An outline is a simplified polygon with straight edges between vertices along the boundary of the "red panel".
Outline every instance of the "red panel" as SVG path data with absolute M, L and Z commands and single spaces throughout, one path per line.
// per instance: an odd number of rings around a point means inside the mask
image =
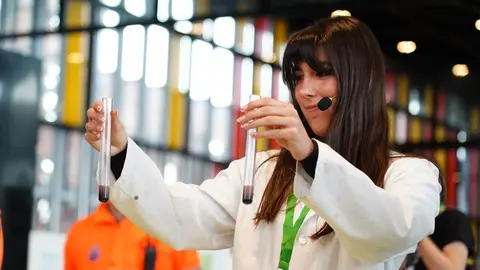
M 225 169 L 223 165 L 217 164 L 215 163 L 213 167 L 214 173 L 213 175 L 215 176 L 221 171 L 224 169 Z
M 395 87 L 396 85 L 395 81 L 395 77 L 393 73 L 387 73 L 386 78 L 386 87 L 387 103 L 392 104 L 394 104 L 396 99 L 396 91 Z
M 235 110 L 235 123 L 235 143 L 233 144 L 235 148 L 233 150 L 234 155 L 234 159 L 238 159 L 244 157 L 245 153 L 246 135 L 246 131 L 242 128 L 241 128 L 239 123 L 236 120 L 236 119 L 240 117 L 243 113 L 240 108 L 236 108 Z
M 237 159 L 243 156 L 243 152 L 238 151 L 245 142 L 244 135 L 242 138 L 242 129 L 236 120 L 241 116 L 240 106 L 241 98 L 241 86 L 242 64 L 242 57 L 235 57 L 234 70 L 234 84 L 233 99 L 232 132 L 231 130 L 232 138 L 232 151 L 231 151 L 233 159 Z M 241 143 L 243 140 L 243 144 Z
M 449 129 L 448 132 L 447 136 L 447 140 L 450 142 L 457 142 L 457 137 L 458 131 L 454 129 Z
M 423 125 L 423 141 L 428 143 L 432 141 L 433 133 L 432 124 L 430 121 L 426 120 L 425 122 L 424 120 L 422 127 Z
M 456 150 L 448 150 L 447 159 L 447 206 L 452 207 L 456 207 L 456 196 L 457 190 L 456 192 L 457 180 L 457 165 Z
M 438 92 L 436 98 L 437 99 L 436 106 L 436 112 L 435 114 L 437 119 L 441 121 L 444 121 L 446 117 L 446 94 L 443 92 Z
M 470 149 L 469 153 L 470 161 L 469 182 L 469 188 L 468 186 L 469 194 L 469 213 L 471 217 L 477 217 L 477 186 L 478 164 L 478 150 L 476 149 Z
M 262 42 L 263 38 L 263 33 L 268 30 L 271 30 L 272 26 L 270 20 L 266 17 L 259 17 L 255 22 L 255 45 L 254 52 L 255 56 L 260 57 L 261 57 L 261 53 L 263 46 Z

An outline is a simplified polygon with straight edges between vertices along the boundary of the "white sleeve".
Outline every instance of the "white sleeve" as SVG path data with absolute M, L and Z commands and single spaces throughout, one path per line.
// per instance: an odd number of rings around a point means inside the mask
M 162 175 L 154 162 L 137 146 L 133 140 L 129 139 L 128 144 L 126 158 L 121 176 L 111 188 L 110 200 L 126 217 L 142 230 L 177 250 L 220 249 L 231 247 L 233 243 L 234 230 L 236 221 L 236 214 L 241 198 L 241 178 L 239 161 L 232 162 L 228 169 L 222 171 L 213 179 L 204 181 L 200 186 L 190 184 L 178 183 L 166 185 Z
M 381 262 L 413 248 L 425 237 L 433 232 L 435 219 L 439 211 L 441 186 L 438 180 L 439 174 L 438 170 L 433 164 L 426 160 L 415 158 L 400 158 L 392 164 L 387 172 L 384 189 L 377 187 L 368 176 L 354 166 L 327 145 L 318 141 L 319 150 L 314 180 L 307 174 L 299 162 L 297 166 L 297 170 L 294 182 L 294 189 L 295 195 L 326 221 L 334 230 L 340 241 L 351 254 L 358 258 L 376 262 Z

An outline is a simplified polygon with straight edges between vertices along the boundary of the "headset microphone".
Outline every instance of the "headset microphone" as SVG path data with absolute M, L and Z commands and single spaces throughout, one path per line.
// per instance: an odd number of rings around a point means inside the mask
M 321 111 L 325 111 L 329 109 L 331 107 L 333 98 L 336 98 L 334 97 L 324 97 L 317 103 L 317 106 Z

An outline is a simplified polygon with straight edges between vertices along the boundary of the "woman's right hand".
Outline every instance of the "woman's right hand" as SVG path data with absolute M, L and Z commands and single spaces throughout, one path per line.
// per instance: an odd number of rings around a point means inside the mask
M 103 103 L 100 101 L 95 101 L 92 107 L 87 110 L 87 115 L 88 121 L 85 126 L 86 131 L 85 136 L 86 141 L 96 150 L 100 152 L 101 134 L 103 126 Z M 119 153 L 125 149 L 127 145 L 128 140 L 128 136 L 125 129 L 123 125 L 120 121 L 118 117 L 118 110 L 112 110 L 111 115 L 111 155 L 113 156 Z

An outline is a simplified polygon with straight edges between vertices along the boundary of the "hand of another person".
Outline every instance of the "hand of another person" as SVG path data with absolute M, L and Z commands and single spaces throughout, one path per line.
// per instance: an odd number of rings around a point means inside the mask
M 242 109 L 245 113 L 242 117 L 238 118 L 238 122 L 242 124 L 242 128 L 247 129 L 262 127 L 267 129 L 253 134 L 254 138 L 263 138 L 274 139 L 284 148 L 290 151 L 293 157 L 298 161 L 305 159 L 312 152 L 314 147 L 312 141 L 309 137 L 296 110 L 292 104 L 286 103 L 270 98 L 263 98 L 252 101 Z
M 87 110 L 88 121 L 85 126 L 86 131 L 85 136 L 86 141 L 95 149 L 98 151 L 100 150 L 101 136 L 103 125 L 103 103 L 100 101 L 95 101 L 92 107 Z M 111 155 L 113 156 L 119 153 L 125 149 L 127 145 L 128 140 L 128 136 L 125 129 L 123 125 L 120 121 L 118 117 L 118 110 L 112 110 L 111 115 Z

